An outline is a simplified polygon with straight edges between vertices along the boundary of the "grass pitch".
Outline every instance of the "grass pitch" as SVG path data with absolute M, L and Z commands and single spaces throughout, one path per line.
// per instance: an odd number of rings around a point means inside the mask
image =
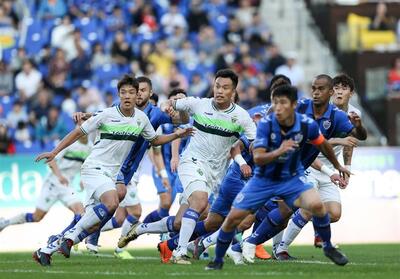
M 400 278 L 400 244 L 376 244 L 372 245 L 344 245 L 340 247 L 350 259 L 350 263 L 344 267 L 336 266 L 323 256 L 322 251 L 310 246 L 296 246 L 291 249 L 291 254 L 300 260 L 290 262 L 258 261 L 254 265 L 235 266 L 230 259 L 226 259 L 223 271 L 207 271 L 203 270 L 208 261 L 194 261 L 192 265 L 186 265 L 160 264 L 157 249 L 147 250 L 129 250 L 136 259 L 123 261 L 112 257 L 112 251 L 102 251 L 99 256 L 85 254 L 71 255 L 71 259 L 65 259 L 60 255 L 54 255 L 51 267 L 45 268 L 40 266 L 32 260 L 31 253 L 0 253 L 0 278 L 4 279 L 13 278 L 66 278 L 71 279 L 86 278 L 159 278 L 211 278 L 215 279 L 222 278 L 316 278 L 350 279 L 359 278 L 365 279 L 372 278 Z

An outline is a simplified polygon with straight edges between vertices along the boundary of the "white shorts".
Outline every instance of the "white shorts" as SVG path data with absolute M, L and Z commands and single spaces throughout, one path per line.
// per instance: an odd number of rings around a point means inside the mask
M 73 204 L 81 202 L 77 195 L 72 187 L 66 186 L 57 181 L 53 179 L 51 180 L 46 180 L 43 185 L 36 205 L 37 208 L 43 211 L 48 212 L 52 205 L 59 200 L 66 206 L 68 207 Z
M 313 185 L 315 189 L 316 188 L 320 195 L 322 202 L 336 202 L 341 203 L 340 193 L 339 190 L 338 186 L 333 183 L 327 175 L 322 173 L 319 171 L 312 168 L 310 168 L 306 170 L 310 173 L 305 177 L 307 177 L 307 181 Z
M 123 200 L 120 202 L 119 206 L 121 207 L 125 207 L 134 206 L 140 204 L 140 200 L 138 196 L 137 189 L 137 184 L 134 180 L 130 180 L 132 181 L 127 185 L 127 192 Z
M 199 160 L 194 161 L 191 159 L 182 159 L 178 167 L 178 175 L 182 185 L 183 189 L 184 189 L 180 199 L 180 204 L 188 204 L 187 200 L 193 192 L 198 191 L 207 192 L 209 196 L 211 193 L 216 191 L 220 181 L 219 177 L 215 175 L 215 173 L 206 162 L 203 162 Z
M 88 169 L 86 168 L 81 170 L 81 180 L 83 184 L 84 188 L 86 192 L 85 205 L 86 206 L 99 203 L 101 195 L 107 191 L 116 190 L 115 179 L 112 179 L 110 175 L 103 171 L 99 168 L 93 169 Z

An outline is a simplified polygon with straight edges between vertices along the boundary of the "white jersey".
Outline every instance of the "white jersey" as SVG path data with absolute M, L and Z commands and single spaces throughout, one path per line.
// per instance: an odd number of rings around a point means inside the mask
M 230 149 L 242 133 L 250 140 L 254 139 L 256 135 L 256 127 L 248 112 L 236 104 L 232 104 L 228 109 L 222 111 L 217 109 L 212 98 L 199 98 L 190 97 L 177 100 L 175 104 L 175 109 L 179 111 L 186 111 L 193 117 L 194 121 L 193 126 L 197 129 L 196 133 L 192 136 L 186 149 L 181 155 L 183 159 L 188 159 L 201 160 L 206 162 L 210 165 L 211 169 L 219 169 L 224 175 L 229 162 Z
M 154 129 L 145 113 L 135 108 L 133 116 L 127 117 L 123 115 L 118 105 L 99 112 L 82 124 L 81 129 L 86 135 L 97 130 L 97 138 L 92 150 L 82 167 L 82 170 L 86 169 L 101 168 L 104 174 L 116 180 L 116 176 L 122 164 L 126 158 L 133 145 L 141 135 L 145 140 L 152 141 L 156 136 Z
M 80 169 L 83 163 L 88 156 L 91 148 L 91 143 L 84 144 L 78 141 L 77 141 L 66 148 L 56 156 L 56 162 L 59 169 L 62 175 L 71 183 L 76 175 L 80 172 Z M 52 171 L 47 177 L 46 181 L 57 183 L 58 179 Z
M 334 145 L 333 148 L 335 155 L 340 163 L 343 165 L 343 154 L 342 156 L 343 146 L 341 145 Z M 332 169 L 334 169 L 333 165 L 330 162 L 322 153 L 319 153 L 318 157 L 317 158 L 321 160 L 323 164 L 331 168 Z M 361 117 L 361 111 L 357 109 L 357 108 L 350 104 L 349 103 L 347 114 L 350 114 L 351 112 L 355 112 L 357 115 Z

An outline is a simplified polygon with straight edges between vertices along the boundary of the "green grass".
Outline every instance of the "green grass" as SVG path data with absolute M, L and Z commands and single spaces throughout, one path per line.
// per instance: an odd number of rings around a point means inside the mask
M 31 259 L 31 253 L 0 253 L 0 278 L 66 278 L 70 279 L 81 278 L 168 278 L 256 278 L 322 278 L 326 279 L 359 278 L 365 279 L 374 278 L 386 279 L 391 278 L 400 278 L 400 244 L 376 244 L 372 245 L 344 245 L 340 247 L 350 259 L 350 263 L 342 268 L 331 263 L 323 255 L 321 250 L 306 246 L 299 246 L 291 248 L 291 253 L 299 258 L 299 261 L 293 262 L 259 261 L 252 265 L 236 266 L 227 258 L 222 271 L 203 271 L 207 261 L 197 261 L 189 266 L 163 264 L 159 262 L 157 250 L 131 250 L 132 254 L 137 258 L 133 260 L 123 261 L 113 258 L 111 251 L 105 251 L 98 257 L 90 255 L 72 255 L 70 259 L 65 259 L 59 255 L 54 255 L 51 267 L 44 268 L 40 266 Z

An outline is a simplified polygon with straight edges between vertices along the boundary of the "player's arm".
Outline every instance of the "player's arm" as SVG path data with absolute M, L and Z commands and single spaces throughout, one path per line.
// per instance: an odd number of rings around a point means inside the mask
M 348 137 L 340 138 L 330 138 L 328 141 L 330 144 L 334 146 L 339 145 L 345 146 L 356 147 L 358 146 L 358 139 L 352 136 L 346 136 Z
M 46 163 L 48 163 L 54 159 L 57 155 L 59 153 L 67 147 L 71 145 L 76 141 L 82 136 L 85 134 L 81 128 L 77 127 L 72 131 L 60 141 L 60 143 L 50 152 L 46 152 L 39 155 L 34 161 L 38 162 L 43 159 L 46 159 Z
M 171 169 L 172 172 L 176 172 L 178 167 L 179 161 L 179 151 L 182 140 L 180 138 L 171 142 L 171 159 L 170 163 Z
M 361 118 L 358 114 L 354 112 L 350 112 L 349 114 L 349 118 L 351 122 L 354 126 L 350 134 L 360 140 L 366 140 L 367 138 L 367 132 L 365 128 L 363 127 L 362 123 Z
M 169 191 L 170 191 L 170 184 L 168 179 L 168 175 L 165 166 L 164 161 L 162 155 L 161 148 L 158 146 L 154 146 L 150 149 L 152 149 L 153 159 L 153 163 L 154 165 L 158 176 L 161 177 L 163 186 Z
M 162 103 L 160 107 L 162 111 L 168 113 L 172 118 L 174 115 L 177 111 L 181 112 L 185 112 L 189 115 L 193 114 L 194 109 L 198 104 L 200 100 L 199 98 L 189 97 L 184 98 L 175 100 L 168 100 Z
M 245 148 L 243 141 L 239 140 L 238 141 L 234 143 L 230 150 L 231 159 L 232 157 L 236 163 L 240 166 L 241 173 L 242 173 L 245 178 L 250 177 L 252 174 L 252 170 L 251 168 L 244 159 L 241 153 Z
M 48 164 L 53 174 L 57 177 L 61 184 L 66 185 L 66 187 L 69 183 L 68 180 L 64 177 L 60 171 L 56 162 L 56 160 L 53 160 L 48 163 Z
M 174 132 L 170 134 L 158 135 L 157 137 L 157 135 L 152 139 L 150 141 L 151 145 L 156 146 L 165 144 L 179 138 L 182 138 L 190 136 L 194 134 L 194 129 L 190 127 L 191 128 L 185 128 L 183 129 L 179 128 Z
M 316 158 L 312 164 L 311 165 L 313 168 L 325 174 L 330 177 L 331 181 L 338 186 L 343 189 L 347 187 L 348 182 L 344 179 L 338 174 L 333 170 L 327 166 L 323 164 L 321 160 L 317 158 Z
M 189 122 L 190 118 L 189 113 L 184 111 L 174 111 L 171 116 L 173 125 L 174 124 L 185 124 Z

